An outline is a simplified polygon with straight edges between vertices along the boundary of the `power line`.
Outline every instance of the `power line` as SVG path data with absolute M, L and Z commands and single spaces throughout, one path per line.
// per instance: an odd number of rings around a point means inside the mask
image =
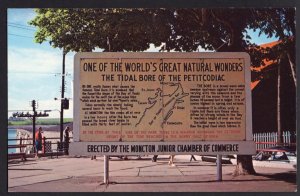
M 20 24 L 18 23 L 9 22 L 7 23 L 12 25 L 24 27 L 33 29 L 34 31 L 35 29 L 35 28 L 31 26 L 27 25 Z
M 9 33 L 7 34 L 9 35 L 21 37 L 27 38 L 31 38 L 31 39 L 35 37 L 32 37 L 21 35 Z
M 29 29 L 31 28 L 22 27 L 13 25 L 9 25 L 7 26 L 12 27 L 26 30 L 35 31 L 35 29 Z
M 7 34 L 9 35 L 21 37 L 27 38 L 31 38 L 31 39 L 35 37 L 33 37 L 21 35 L 9 33 Z M 48 39 L 44 40 L 47 41 L 51 41 Z

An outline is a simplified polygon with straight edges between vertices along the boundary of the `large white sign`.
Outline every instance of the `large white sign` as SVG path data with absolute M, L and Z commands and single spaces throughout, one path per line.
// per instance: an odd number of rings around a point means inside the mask
M 245 53 L 79 53 L 75 55 L 74 71 L 75 76 L 74 85 L 74 144 L 71 144 L 71 153 L 98 154 L 173 154 L 201 154 L 205 153 L 212 154 L 237 154 L 255 152 L 254 143 L 252 139 L 252 125 L 250 79 L 250 62 L 249 55 Z M 149 147 L 152 152 L 135 151 L 135 147 L 142 149 Z M 188 145 L 187 151 L 180 150 L 180 145 Z M 122 151 L 124 146 L 130 150 Z M 159 149 L 170 148 L 164 152 Z M 242 143 L 247 140 L 246 146 Z M 247 151 L 242 150 L 247 146 Z M 214 148 L 223 149 L 218 151 Z

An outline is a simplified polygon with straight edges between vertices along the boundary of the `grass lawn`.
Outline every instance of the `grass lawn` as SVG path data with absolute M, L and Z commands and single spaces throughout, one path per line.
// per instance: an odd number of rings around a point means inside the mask
M 36 121 L 36 125 L 59 125 L 60 123 L 60 119 L 58 118 L 45 118 L 41 119 L 37 119 Z M 21 121 L 8 121 L 8 125 L 11 126 L 17 126 L 26 125 L 30 125 L 32 124 L 32 120 L 30 119 L 25 119 Z M 72 118 L 64 118 L 64 123 L 74 122 Z

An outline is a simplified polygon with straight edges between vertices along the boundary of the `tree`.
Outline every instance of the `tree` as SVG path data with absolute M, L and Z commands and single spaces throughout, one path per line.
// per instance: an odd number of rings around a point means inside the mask
M 244 33 L 246 33 L 247 25 L 251 22 L 252 18 L 248 18 L 251 10 L 245 9 L 199 9 L 191 10 L 182 9 L 180 10 L 176 10 L 175 18 L 174 33 L 167 43 L 167 49 L 184 50 L 191 51 L 200 45 L 202 47 L 208 49 L 212 49 L 216 51 L 229 52 L 239 52 L 246 51 L 248 48 L 250 43 L 244 39 Z M 239 155 L 237 158 L 237 166 L 234 172 L 234 175 L 245 174 L 254 174 L 256 173 L 253 166 L 251 155 Z M 198 45 L 194 44 L 198 42 Z
M 199 45 L 203 48 L 210 49 L 217 51 L 246 51 L 251 55 L 252 65 L 257 67 L 263 65 L 263 59 L 277 60 L 278 64 L 278 104 L 277 109 L 279 137 L 279 142 L 282 143 L 282 137 L 280 111 L 280 85 L 281 81 L 280 72 L 280 67 L 283 56 L 287 55 L 290 63 L 291 71 L 296 87 L 294 49 L 295 45 L 294 40 L 289 38 L 295 33 L 294 9 L 262 9 L 258 10 L 252 9 L 197 9 L 191 10 L 183 9 L 175 11 L 175 16 L 173 34 L 167 42 L 167 50 L 174 49 L 180 51 L 194 51 Z M 244 36 L 247 28 L 257 29 L 262 33 L 266 33 L 269 37 L 276 36 L 282 41 L 276 47 L 264 49 L 252 44 L 248 40 L 249 36 Z M 238 156 L 237 161 L 237 167 L 233 174 L 243 174 L 247 173 L 251 174 L 255 173 L 252 163 L 251 156 Z M 258 72 L 254 78 L 255 79 L 262 77 Z
M 295 67 L 294 53 L 289 48 L 294 47 L 294 43 L 289 41 L 283 34 L 287 32 L 294 34 L 295 30 L 293 18 L 295 10 L 289 9 L 211 9 L 201 8 L 203 9 L 38 9 L 36 18 L 29 23 L 39 28 L 36 34 L 36 40 L 40 43 L 49 39 L 52 46 L 56 47 L 65 48 L 69 51 L 90 51 L 96 48 L 101 48 L 105 51 L 141 51 L 146 50 L 153 42 L 157 47 L 164 43 L 164 48 L 168 51 L 172 50 L 181 51 L 194 51 L 200 47 L 211 50 L 223 52 L 247 51 L 251 56 L 253 66 L 261 66 L 263 58 L 272 58 L 273 52 L 269 49 L 263 49 L 249 42 L 251 38 L 247 33 L 247 29 L 254 29 L 264 33 L 270 36 L 274 35 L 279 37 L 280 39 L 284 37 L 282 47 L 286 48 L 286 53 L 290 60 L 291 68 Z M 238 164 L 234 174 L 255 174 L 252 162 L 251 156 L 238 156 L 237 160 Z M 257 79 L 263 76 L 259 73 L 255 73 L 253 79 Z M 276 52 L 280 52 L 279 48 Z
M 281 74 L 282 70 L 286 68 L 287 63 L 281 63 L 286 59 L 288 59 L 289 68 L 294 84 L 294 89 L 296 86 L 296 75 L 295 68 L 296 70 L 295 61 L 295 38 L 294 40 L 295 32 L 295 9 L 291 8 L 283 8 L 279 9 L 274 9 L 254 10 L 253 13 L 258 20 L 258 22 L 251 24 L 251 28 L 260 30 L 260 32 L 263 32 L 270 37 L 274 36 L 279 38 L 279 43 L 275 46 L 266 50 L 265 53 L 267 59 L 272 60 L 277 63 L 277 119 L 278 143 L 283 143 L 282 127 L 281 118 L 281 85 L 282 81 Z
M 267 58 L 274 60 L 274 59 L 279 57 L 281 59 L 286 57 L 289 62 L 291 74 L 296 87 L 295 56 L 295 38 L 294 40 L 295 32 L 295 8 L 278 8 L 276 9 L 263 9 L 253 10 L 253 14 L 257 18 L 257 22 L 250 24 L 250 28 L 255 30 L 259 29 L 260 33 L 265 33 L 269 37 L 276 36 L 281 42 L 275 47 L 267 52 Z
M 50 45 L 56 48 L 65 48 L 66 51 L 74 51 L 78 52 L 83 51 L 91 51 L 97 48 L 101 48 L 105 51 L 142 51 L 148 49 L 151 43 L 155 44 L 155 46 L 159 46 L 164 39 L 165 41 L 170 33 L 170 28 L 164 18 L 167 19 L 169 17 L 163 17 L 168 13 L 162 13 L 161 10 L 145 9 L 36 9 L 37 15 L 29 24 L 39 27 L 34 40 L 39 43 L 49 40 Z M 163 18 L 158 20 L 156 16 L 158 14 Z

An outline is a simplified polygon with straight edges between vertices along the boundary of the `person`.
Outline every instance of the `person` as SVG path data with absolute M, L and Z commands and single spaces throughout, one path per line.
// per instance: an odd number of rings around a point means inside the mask
M 42 127 L 39 127 L 38 131 L 35 133 L 35 142 L 36 156 L 34 157 L 38 158 L 39 157 L 38 155 L 38 151 L 42 150 Z
M 70 141 L 69 134 L 70 130 L 69 126 L 67 126 L 64 131 L 64 136 L 65 146 L 64 150 L 66 155 L 70 154 L 68 153 L 69 145 L 69 139 Z
M 195 157 L 193 156 L 195 155 L 191 155 L 190 162 L 193 161 L 191 160 L 197 161 Z
M 170 159 L 168 164 L 173 167 L 175 166 L 174 161 L 174 159 L 175 155 L 170 155 Z
M 26 154 L 30 154 L 30 149 L 31 145 L 28 145 L 26 144 L 29 144 L 29 140 L 30 136 L 27 132 L 25 135 L 24 144 L 27 146 L 25 148 L 25 152 Z
M 22 137 L 21 135 L 19 142 L 19 146 L 20 144 L 19 148 L 21 149 L 19 149 L 21 154 L 23 152 L 22 143 Z
M 156 162 L 157 160 L 158 155 L 154 155 L 152 158 L 152 162 Z

